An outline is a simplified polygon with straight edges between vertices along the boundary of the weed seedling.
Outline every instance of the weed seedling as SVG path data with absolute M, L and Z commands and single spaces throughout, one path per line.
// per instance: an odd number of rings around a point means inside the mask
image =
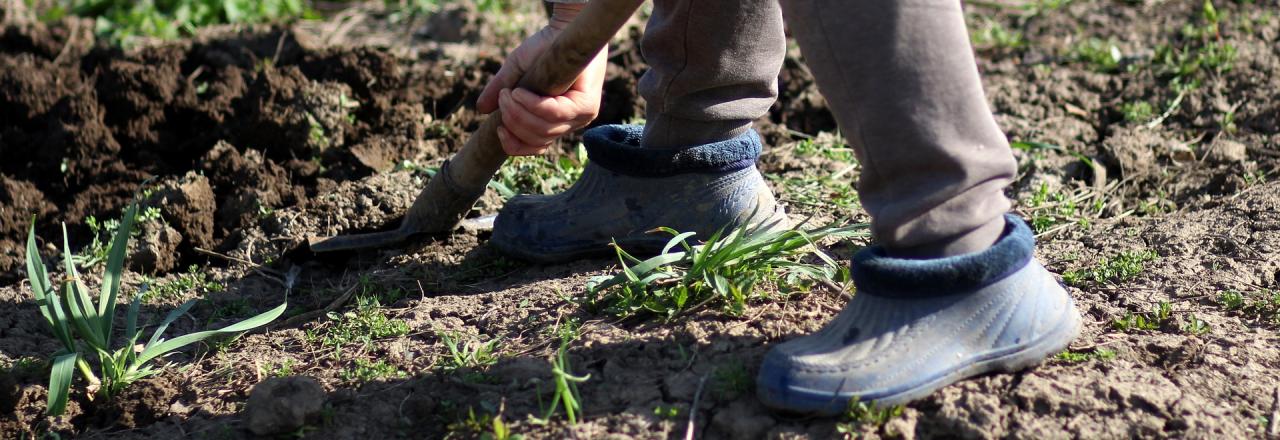
M 715 369 L 713 376 L 715 385 L 719 391 L 729 394 L 742 395 L 749 391 L 754 383 L 754 380 L 746 368 L 739 362 L 735 362 Z
M 1170 320 L 1172 312 L 1170 303 L 1161 301 L 1150 312 L 1142 313 L 1128 313 L 1122 318 L 1117 319 L 1112 322 L 1114 328 L 1119 331 L 1124 332 L 1140 331 L 1145 330 L 1150 331 L 1157 330 L 1164 326 Z
M 1245 304 L 1244 296 L 1239 292 L 1231 290 L 1219 292 L 1218 301 L 1226 310 L 1231 311 L 1239 310 L 1243 308 Z
M 971 33 L 971 43 L 978 50 L 986 49 L 1011 50 L 1026 46 L 1027 42 L 1022 32 L 1008 27 L 996 19 L 984 17 L 980 20 L 982 25 Z
M 1218 296 L 1218 302 L 1225 309 L 1250 320 L 1268 323 L 1274 325 L 1280 325 L 1280 291 L 1265 289 L 1246 293 L 1230 290 L 1220 292 Z
M 552 372 L 555 385 L 555 391 L 550 407 L 542 419 L 533 419 L 534 423 L 543 424 L 548 423 L 557 410 L 562 407 L 570 424 L 577 424 L 578 416 L 582 411 L 581 400 L 577 385 L 590 379 L 590 374 L 583 376 L 576 376 L 572 374 L 567 354 L 568 341 L 563 340 L 552 361 Z
M 1198 336 L 1206 334 L 1210 331 L 1210 327 L 1207 323 L 1200 319 L 1194 314 L 1189 314 L 1187 321 L 1183 326 L 1182 330 L 1187 333 Z
M 449 351 L 449 357 L 445 358 L 444 369 L 451 371 L 466 368 L 477 368 L 486 367 L 494 364 L 498 361 L 497 353 L 500 347 L 500 340 L 494 339 L 484 342 L 470 338 L 460 342 L 461 334 L 439 330 L 438 335 Z
M 375 340 L 406 335 L 410 330 L 409 326 L 404 320 L 388 318 L 382 311 L 380 303 L 376 296 L 360 295 L 357 299 L 356 309 L 344 313 L 330 312 L 327 316 L 329 320 L 327 326 L 306 330 L 305 339 L 309 342 L 316 343 L 334 350 L 334 356 L 340 355 L 342 347 L 356 343 L 368 346 Z
M 109 253 L 108 243 L 116 234 L 121 225 L 121 220 L 112 219 L 101 221 L 91 215 L 85 218 L 85 223 L 89 228 L 93 237 L 89 245 L 83 248 L 80 254 L 72 256 L 72 261 L 79 265 L 81 269 L 89 269 L 106 261 Z M 136 212 L 132 218 L 134 224 L 155 221 L 163 221 L 160 210 L 155 207 L 149 207 L 140 212 Z M 136 237 L 141 232 L 135 229 L 131 233 L 131 237 Z
M 296 363 L 293 359 L 285 359 L 279 363 L 269 362 L 266 366 L 260 367 L 260 373 L 269 377 L 281 377 L 292 376 L 294 373 L 294 367 Z
M 48 390 L 48 414 L 57 416 L 64 412 L 72 382 L 77 368 L 99 397 L 109 399 L 134 382 L 162 371 L 164 367 L 156 367 L 152 361 L 188 345 L 218 336 L 235 334 L 267 324 L 282 314 L 287 304 L 283 303 L 275 308 L 246 320 L 220 329 L 193 333 L 166 340 L 162 336 L 169 325 L 188 311 L 196 302 L 188 301 L 169 313 L 140 350 L 135 346 L 143 334 L 138 322 L 143 293 L 135 295 L 126 312 L 124 330 L 118 345 L 114 344 L 116 308 L 120 293 L 128 242 L 138 209 L 136 202 L 129 206 L 111 241 L 102 278 L 101 292 L 95 300 L 83 282 L 74 263 L 64 224 L 63 231 L 63 254 L 65 270 L 60 290 L 55 288 L 40 257 L 33 224 L 28 234 L 26 262 L 29 284 L 43 318 L 63 348 L 53 357 Z M 88 361 L 90 352 L 97 357 L 99 369 L 96 374 Z
M 597 277 L 588 282 L 586 303 L 591 307 L 618 316 L 630 316 L 640 313 L 651 313 L 670 319 L 685 311 L 707 304 L 718 303 L 734 316 L 741 315 L 748 299 L 763 296 L 754 288 L 761 283 L 773 283 L 784 291 L 806 289 L 813 280 L 834 278 L 843 273 L 833 259 L 813 247 L 814 242 L 823 238 L 840 238 L 863 237 L 867 235 L 866 224 L 839 227 L 829 226 L 805 231 L 797 230 L 769 231 L 760 226 L 743 226 L 725 233 L 717 231 L 702 245 L 691 245 L 692 232 L 681 233 L 669 228 L 657 229 L 673 236 L 659 255 L 643 261 L 636 258 L 615 244 L 622 273 Z M 814 263 L 805 262 L 800 259 L 809 254 L 815 255 L 820 262 Z
M 354 368 L 341 372 L 340 375 L 344 380 L 362 382 L 397 377 L 406 377 L 407 374 L 393 365 L 386 362 L 385 360 L 371 361 L 361 358 L 357 358 L 353 363 Z
M 1126 102 L 1121 105 L 1121 113 L 1123 114 L 1125 121 L 1133 123 L 1144 123 L 1151 120 L 1155 117 L 1155 109 L 1149 102 L 1143 101 Z
M 872 427 L 879 428 L 884 426 L 888 421 L 901 416 L 906 408 L 900 405 L 880 409 L 875 403 L 866 403 L 854 399 L 850 404 L 849 408 L 842 416 L 840 422 L 836 424 L 836 430 L 846 439 L 856 438 L 857 434 L 865 427 Z
M 1056 359 L 1068 363 L 1080 363 L 1095 360 L 1106 361 L 1115 358 L 1116 352 L 1112 350 L 1100 348 L 1097 348 L 1089 352 L 1074 352 L 1067 350 L 1060 353 L 1055 356 Z
M 1110 73 L 1119 71 L 1124 59 L 1123 55 L 1114 40 L 1102 40 L 1092 37 L 1081 41 L 1072 48 L 1073 57 L 1076 61 L 1084 63 L 1090 66 L 1096 71 Z
M 198 291 L 202 293 L 213 292 L 221 292 L 225 287 L 221 284 L 209 279 L 207 274 L 201 271 L 197 265 L 191 265 L 185 274 L 180 275 L 172 281 L 160 284 L 146 283 L 154 286 L 142 295 L 143 302 L 150 303 L 159 301 L 180 299 L 192 291 Z
M 1112 258 L 1104 258 L 1093 267 L 1089 268 L 1068 271 L 1063 274 L 1063 281 L 1070 285 L 1080 286 L 1089 281 L 1098 284 L 1117 283 L 1129 281 L 1135 278 L 1145 270 L 1145 264 L 1155 260 L 1159 257 L 1154 251 L 1146 250 L 1123 252 Z
M 661 418 L 670 420 L 674 420 L 678 418 L 680 412 L 678 407 L 674 406 L 669 406 L 659 405 L 654 408 L 654 415 Z
M 523 440 L 523 435 L 513 433 L 503 420 L 501 412 L 491 419 L 491 432 L 485 433 L 480 436 L 480 440 Z

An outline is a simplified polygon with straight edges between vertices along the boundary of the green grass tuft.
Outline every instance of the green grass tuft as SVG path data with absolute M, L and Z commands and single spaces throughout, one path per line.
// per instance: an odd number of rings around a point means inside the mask
M 586 303 L 593 309 L 621 317 L 651 313 L 668 319 L 704 305 L 719 305 L 732 315 L 742 315 L 748 300 L 765 297 L 765 290 L 756 288 L 763 284 L 773 284 L 784 293 L 807 290 L 816 279 L 835 279 L 847 277 L 847 270 L 813 245 L 823 238 L 867 237 L 867 225 L 859 224 L 850 226 L 831 226 L 807 230 L 766 231 L 759 227 L 743 226 L 725 233 L 715 233 L 700 245 L 691 244 L 694 233 L 681 233 L 666 227 L 657 230 L 673 235 L 661 255 L 642 261 L 615 245 L 621 268 L 621 273 L 597 277 L 588 282 Z M 803 261 L 807 255 L 816 256 L 817 262 Z

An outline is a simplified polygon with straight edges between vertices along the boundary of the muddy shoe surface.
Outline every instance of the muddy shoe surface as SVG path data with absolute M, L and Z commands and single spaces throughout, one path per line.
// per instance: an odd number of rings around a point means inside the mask
M 1019 219 L 1008 215 L 1005 233 L 992 248 L 981 252 L 942 259 L 912 260 L 887 257 L 879 246 L 866 248 L 853 258 L 853 275 L 859 291 L 835 319 L 818 332 L 780 344 L 768 353 L 759 373 L 757 391 L 762 402 L 775 409 L 812 414 L 841 414 L 853 400 L 875 403 L 881 407 L 906 403 L 962 379 L 989 372 L 1010 372 L 1029 367 L 1064 349 L 1078 333 L 1082 320 L 1069 295 L 1033 256 L 1034 239 L 1028 227 Z
M 581 178 L 566 192 L 549 196 L 518 196 L 507 202 L 496 219 L 491 242 L 506 254 L 531 261 L 549 263 L 591 256 L 608 255 L 615 251 L 608 245 L 614 241 L 630 252 L 656 253 L 671 237 L 666 234 L 647 232 L 658 227 L 669 227 L 682 232 L 696 231 L 694 238 L 706 238 L 722 228 L 736 227 L 745 223 L 771 225 L 770 229 L 788 227 L 785 214 L 754 165 L 762 147 L 754 130 L 727 141 L 675 150 L 656 150 L 639 148 L 642 126 L 611 125 L 591 129 L 583 138 L 590 159 Z

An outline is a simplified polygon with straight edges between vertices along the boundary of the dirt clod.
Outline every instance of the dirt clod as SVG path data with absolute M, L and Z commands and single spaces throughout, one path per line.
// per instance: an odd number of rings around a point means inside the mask
M 177 267 L 179 262 L 178 248 L 183 241 L 183 236 L 174 228 L 161 220 L 143 222 L 139 227 L 140 235 L 130 242 L 129 261 L 130 269 L 139 272 L 152 274 L 168 272 Z
M 258 435 L 275 435 L 295 431 L 318 417 L 324 405 L 326 396 L 323 388 L 319 382 L 313 378 L 301 376 L 268 379 L 254 386 L 244 410 L 250 431 Z
M 1242 162 L 1247 159 L 1247 147 L 1242 143 L 1227 139 L 1220 138 L 1208 146 L 1206 153 L 1206 159 L 1219 163 L 1229 163 Z
M 164 220 L 179 232 L 185 240 L 186 245 L 192 247 L 211 248 L 214 243 L 213 230 L 216 205 L 213 191 L 207 177 L 193 172 L 188 172 L 184 177 L 168 179 L 157 186 L 145 204 L 151 207 L 157 207 L 161 210 Z

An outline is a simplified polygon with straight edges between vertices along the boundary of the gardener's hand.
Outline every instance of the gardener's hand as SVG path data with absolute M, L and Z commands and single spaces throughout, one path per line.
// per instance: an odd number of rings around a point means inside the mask
M 542 154 L 557 137 L 584 127 L 598 116 L 606 65 L 606 50 L 601 50 L 567 92 L 559 96 L 540 96 L 526 89 L 515 88 L 521 76 L 532 68 L 536 58 L 549 47 L 557 35 L 586 4 L 556 3 L 550 24 L 527 39 L 508 56 L 500 70 L 483 91 L 477 102 L 477 110 L 484 114 L 500 109 L 503 123 L 498 129 L 498 135 L 507 154 L 516 156 Z

